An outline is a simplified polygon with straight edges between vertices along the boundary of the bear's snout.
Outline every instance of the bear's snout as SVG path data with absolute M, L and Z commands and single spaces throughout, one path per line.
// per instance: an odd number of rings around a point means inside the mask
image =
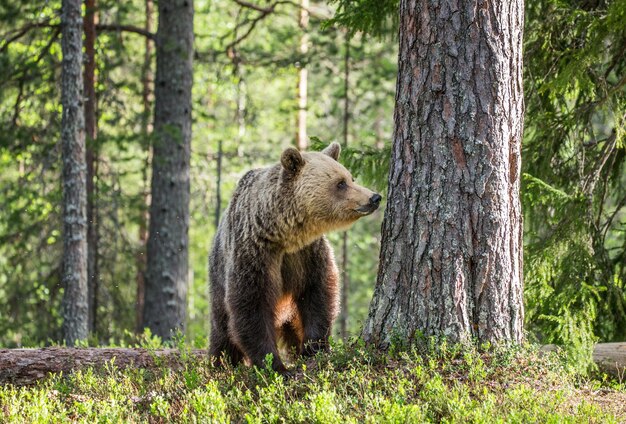
M 379 193 L 375 193 L 368 199 L 368 203 L 356 209 L 356 211 L 363 215 L 368 215 L 372 213 L 379 207 L 382 197 Z
M 380 194 L 376 193 L 370 198 L 370 204 L 374 205 L 377 207 L 378 207 L 382 198 L 382 197 Z

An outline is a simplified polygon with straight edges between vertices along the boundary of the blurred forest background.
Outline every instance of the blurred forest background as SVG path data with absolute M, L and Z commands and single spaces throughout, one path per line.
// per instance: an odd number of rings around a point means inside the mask
M 205 347 L 209 331 L 207 257 L 218 220 L 239 178 L 251 168 L 277 162 L 284 147 L 318 148 L 333 140 L 344 145 L 342 161 L 361 182 L 384 193 L 391 142 L 397 63 L 397 0 L 330 1 L 288 0 L 249 2 L 238 0 L 195 0 L 194 31 L 195 35 L 188 282 L 186 338 Z M 567 345 L 580 359 L 588 358 L 592 342 L 626 340 L 626 0 L 527 0 L 526 7 L 524 70 L 526 111 L 523 150 L 522 200 L 524 211 L 526 329 L 530 340 Z M 0 347 L 43 346 L 62 339 L 61 229 L 60 76 L 60 1 L 0 1 Z M 151 0 L 114 1 L 99 0 L 96 7 L 95 78 L 97 136 L 87 144 L 94 163 L 91 197 L 97 251 L 95 311 L 90 344 L 124 344 L 142 332 L 141 314 L 137 312 L 145 264 L 150 183 L 156 7 Z M 331 234 L 338 261 L 349 283 L 344 299 L 348 314 L 335 326 L 338 338 L 358 335 L 373 293 L 379 251 L 382 211 L 359 221 L 347 234 Z

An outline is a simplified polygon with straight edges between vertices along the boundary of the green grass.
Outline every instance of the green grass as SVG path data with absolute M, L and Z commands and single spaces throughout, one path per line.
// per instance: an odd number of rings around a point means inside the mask
M 32 422 L 43 423 L 66 422 L 104 423 L 127 422 L 211 422 L 392 423 L 457 422 L 461 423 L 530 422 L 625 422 L 626 393 L 623 384 L 593 381 L 568 374 L 556 354 L 541 354 L 532 347 L 517 349 L 494 348 L 480 354 L 476 349 L 459 346 L 415 347 L 380 354 L 361 347 L 334 346 L 333 353 L 294 363 L 295 378 L 286 379 L 268 370 L 242 366 L 228 369 L 215 367 L 209 362 L 186 354 L 177 369 L 162 366 L 151 369 L 118 369 L 113 363 L 96 370 L 87 369 L 65 376 L 53 376 L 33 387 L 0 386 L 0 422 L 15 423 Z

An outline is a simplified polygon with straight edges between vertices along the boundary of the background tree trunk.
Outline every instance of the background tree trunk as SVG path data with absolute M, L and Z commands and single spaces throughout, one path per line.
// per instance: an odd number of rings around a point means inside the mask
M 143 200 L 139 220 L 139 246 L 136 256 L 136 303 L 135 307 L 136 319 L 136 332 L 140 334 L 143 330 L 143 320 L 145 297 L 145 276 L 147 260 L 146 250 L 148 237 L 148 223 L 149 219 L 148 210 L 150 205 L 149 170 L 152 160 L 152 151 L 150 137 L 152 132 L 151 111 L 151 106 L 153 98 L 153 81 L 152 62 L 153 40 L 145 38 L 144 62 L 142 72 L 142 98 L 143 108 L 142 133 L 145 138 L 144 142 L 145 156 L 142 172 L 143 190 Z M 152 33 L 153 19 L 153 10 L 154 6 L 152 0 L 145 0 L 145 19 L 144 30 Z
M 97 320 L 98 264 L 98 228 L 96 184 L 97 172 L 97 147 L 96 143 L 97 131 L 97 120 L 96 113 L 97 101 L 95 89 L 95 71 L 96 67 L 95 54 L 96 28 L 96 0 L 85 0 L 85 17 L 83 25 L 85 37 L 84 42 L 86 60 L 84 65 L 85 125 L 86 134 L 87 190 L 87 217 L 88 225 L 87 236 L 88 272 L 89 333 L 95 333 Z
M 299 51 L 302 57 L 298 70 L 298 91 L 297 100 L 298 104 L 297 117 L 297 124 L 296 147 L 300 150 L 305 150 L 308 148 L 307 127 L 307 106 L 308 98 L 307 94 L 308 88 L 308 71 L 305 63 L 307 59 L 304 57 L 308 52 L 309 37 L 307 32 L 309 20 L 309 0 L 300 0 L 299 22 L 299 26 L 302 32 L 300 40 Z
M 144 323 L 155 334 L 165 339 L 170 339 L 174 331 L 185 329 L 188 268 L 189 182 L 191 124 L 191 103 L 193 40 L 193 0 L 170 0 L 158 2 L 158 30 L 156 40 L 157 59 L 155 89 L 155 117 L 154 126 L 150 218 L 146 280 Z
M 410 341 L 418 331 L 426 335 L 444 336 L 454 342 L 476 337 L 480 341 L 521 341 L 523 337 L 522 230 L 519 194 L 520 150 L 523 123 L 522 60 L 523 0 L 482 0 L 462 3 L 419 0 L 402 0 L 400 6 L 400 42 L 394 141 L 389 178 L 389 196 L 383 225 L 380 267 L 375 292 L 363 333 L 365 340 L 386 347 L 394 337 Z
M 223 149 L 223 143 L 220 138 L 218 141 L 218 146 L 216 158 L 216 192 L 215 203 L 216 201 L 215 210 L 215 220 L 214 222 L 216 232 L 219 226 L 221 211 L 222 195 L 221 191 L 222 179 L 222 171 Z
M 233 49 L 234 59 L 233 57 L 234 70 L 233 72 L 237 81 L 236 94 L 236 103 L 235 120 L 237 127 L 237 136 L 236 140 L 238 149 L 241 149 L 241 144 L 246 134 L 246 107 L 247 103 L 246 98 L 246 90 L 247 86 L 244 78 L 244 74 L 238 53 L 235 49 Z
M 68 345 L 73 345 L 76 341 L 88 338 L 88 306 L 86 186 L 85 125 L 83 102 L 83 77 L 82 72 L 83 58 L 81 0 L 63 0 L 61 17 L 62 35 L 62 74 L 61 78 L 62 94 L 61 100 L 63 109 L 61 135 L 63 170 L 63 240 L 62 279 L 64 294 L 62 305 L 63 311 L 63 338 Z
M 341 302 L 340 327 L 341 336 L 343 340 L 347 340 L 348 336 L 349 302 L 348 303 L 350 286 L 349 271 L 348 242 L 348 232 L 344 231 L 342 235 L 342 279 Z M 350 103 L 349 92 L 350 64 L 350 41 L 349 34 L 346 32 L 344 59 L 344 100 L 343 123 L 343 147 L 348 148 L 349 136 Z

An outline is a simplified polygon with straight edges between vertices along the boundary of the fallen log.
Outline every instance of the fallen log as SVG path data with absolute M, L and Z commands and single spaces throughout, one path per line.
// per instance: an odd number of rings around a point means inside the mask
M 121 369 L 129 367 L 144 368 L 152 368 L 158 365 L 165 365 L 173 369 L 178 369 L 182 363 L 181 351 L 177 349 L 164 349 L 152 350 L 137 348 L 70 348 L 50 347 L 38 349 L 0 349 L 0 384 L 31 385 L 53 373 L 62 372 L 66 374 L 74 370 L 92 367 L 101 367 L 112 361 L 115 366 Z M 626 376 L 626 342 L 597 344 L 594 349 L 593 359 L 601 370 L 622 379 Z M 188 353 L 197 360 L 208 359 L 207 350 L 193 349 Z M 551 351 L 557 348 L 553 345 L 542 346 L 543 351 Z
M 615 342 L 613 343 L 601 343 L 595 345 L 593 353 L 593 359 L 600 369 L 605 372 L 613 375 L 619 378 L 623 381 L 626 376 L 626 342 Z
M 600 343 L 595 345 L 592 357 L 593 360 L 601 371 L 619 378 L 622 379 L 626 376 L 626 342 L 615 342 L 611 343 Z M 560 347 L 556 345 L 551 344 L 542 346 L 540 350 L 546 352 L 555 351 Z
M 43 379 L 52 373 L 68 373 L 74 370 L 91 367 L 101 367 L 112 361 L 115 366 L 121 369 L 129 367 L 144 368 L 154 367 L 158 364 L 164 364 L 175 369 L 181 364 L 181 351 L 177 349 L 164 349 L 152 350 L 137 348 L 72 348 L 51 347 L 38 349 L 0 349 L 0 384 L 29 385 Z M 206 350 L 194 349 L 188 353 L 198 359 L 206 359 L 208 354 Z

